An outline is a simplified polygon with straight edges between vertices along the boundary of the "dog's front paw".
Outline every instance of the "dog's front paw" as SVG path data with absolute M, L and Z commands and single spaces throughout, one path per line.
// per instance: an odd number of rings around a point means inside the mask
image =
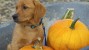
M 11 44 L 10 44 L 8 45 L 7 46 L 7 50 L 11 50 Z

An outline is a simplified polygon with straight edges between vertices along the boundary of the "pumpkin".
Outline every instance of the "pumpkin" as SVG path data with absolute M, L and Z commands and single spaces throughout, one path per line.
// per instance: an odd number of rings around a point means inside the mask
M 38 50 L 34 48 L 33 49 L 33 45 L 27 45 L 29 46 L 25 46 L 20 49 L 21 50 Z M 52 48 L 45 46 L 43 46 L 43 50 L 54 50 Z
M 89 37 L 88 28 L 84 25 L 86 24 L 84 24 L 80 21 L 79 20 L 79 19 L 74 20 L 72 19 L 61 19 L 63 20 L 58 20 L 51 26 L 50 27 L 48 31 L 47 43 L 48 45 L 49 46 L 55 49 L 56 50 L 80 50 L 80 49 L 89 45 Z
M 33 44 L 26 46 L 23 47 L 19 50 L 54 50 L 52 48 L 45 46 L 43 46 L 41 42 L 42 40 L 42 38 L 40 37 L 38 37 L 34 44 Z

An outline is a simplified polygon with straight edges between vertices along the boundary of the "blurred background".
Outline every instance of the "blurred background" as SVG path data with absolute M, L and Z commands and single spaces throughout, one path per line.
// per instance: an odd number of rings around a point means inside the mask
M 15 6 L 17 2 L 17 0 L 0 0 L 0 28 L 5 26 L 9 24 L 9 23 L 6 22 L 8 22 L 12 21 L 12 19 L 11 15 L 15 13 Z M 40 0 L 43 4 L 48 5 L 46 4 L 52 3 L 65 2 L 88 2 L 89 0 Z M 7 24 L 3 24 L 5 23 L 7 23 Z
M 41 1 L 45 6 L 47 10 L 47 12 L 45 16 L 46 16 L 43 21 L 44 21 L 46 29 L 46 34 L 48 30 L 48 28 L 49 28 L 51 24 L 53 24 L 55 20 L 59 19 L 63 16 L 67 9 L 68 8 L 74 8 L 75 10 L 75 12 L 74 17 L 75 15 L 74 19 L 78 17 L 80 17 L 80 20 L 85 23 L 88 28 L 89 28 L 89 0 L 41 0 Z M 18 0 L 0 0 L 0 50 L 6 50 L 6 48 L 7 44 L 11 41 L 11 37 L 13 30 L 13 28 L 15 24 L 13 21 L 12 16 L 15 12 L 15 6 Z M 81 50 L 89 50 L 89 47 L 84 47 L 86 48 L 82 48 Z

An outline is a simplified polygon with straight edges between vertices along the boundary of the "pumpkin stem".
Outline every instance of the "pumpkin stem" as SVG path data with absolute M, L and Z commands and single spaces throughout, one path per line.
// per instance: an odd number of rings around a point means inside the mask
M 78 17 L 77 19 L 73 21 L 70 27 L 71 29 L 75 29 L 75 25 L 76 23 L 79 19 Z
M 63 19 L 72 19 L 74 15 L 74 8 L 68 8 L 65 14 L 62 18 Z

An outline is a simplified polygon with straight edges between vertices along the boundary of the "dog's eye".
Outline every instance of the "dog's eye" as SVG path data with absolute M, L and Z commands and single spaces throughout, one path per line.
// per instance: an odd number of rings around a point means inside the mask
M 27 9 L 28 7 L 24 5 L 23 8 L 23 9 Z

